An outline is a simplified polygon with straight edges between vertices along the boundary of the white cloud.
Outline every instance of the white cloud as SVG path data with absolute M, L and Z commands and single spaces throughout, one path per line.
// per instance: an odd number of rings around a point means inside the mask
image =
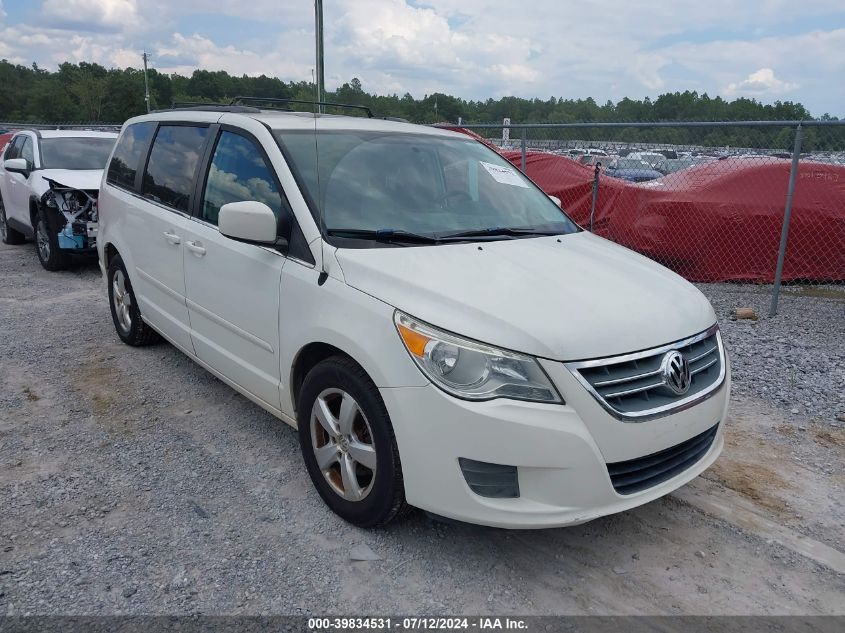
M 575 98 L 591 96 L 598 101 L 654 96 L 660 92 L 689 89 L 726 96 L 747 95 L 771 100 L 784 94 L 807 105 L 813 113 L 831 112 L 845 116 L 845 55 L 845 28 L 832 27 L 786 35 L 798 17 L 824 24 L 819 16 L 841 15 L 843 0 L 764 0 L 738 3 L 734 0 L 677 0 L 668 11 L 663 0 L 585 2 L 581 0 L 533 0 L 529 3 L 486 0 L 325 0 L 326 68 L 329 89 L 358 76 L 367 91 L 424 94 L 443 92 L 474 99 L 508 95 Z M 288 80 L 309 80 L 313 66 L 313 3 L 309 0 L 251 0 L 248 4 L 201 0 L 40 0 L 39 20 L 11 26 L 0 12 L 0 55 L 19 63 L 53 66 L 65 60 L 90 60 L 109 66 L 139 66 L 141 50 L 151 51 L 153 66 L 161 71 L 189 74 L 197 67 L 240 74 L 269 74 Z
M 174 33 L 168 42 L 158 44 L 155 48 L 154 59 L 158 58 L 163 61 L 155 66 L 162 72 L 190 75 L 197 68 L 212 70 L 223 70 L 235 75 L 244 74 L 254 76 L 263 74 L 290 79 L 305 80 L 309 75 L 309 66 L 287 58 L 278 51 L 256 52 L 237 48 L 233 46 L 218 46 L 211 40 L 196 34 L 190 36 Z M 169 64 L 167 58 L 182 60 L 187 63 Z
M 44 0 L 42 5 L 41 14 L 48 24 L 63 25 L 71 25 L 77 28 L 87 27 L 93 30 L 105 29 L 110 30 L 121 30 L 126 26 L 138 22 L 138 7 L 137 0 Z
M 780 80 L 776 77 L 773 69 L 769 68 L 761 68 L 755 72 L 751 73 L 742 81 L 729 84 L 724 90 L 727 95 L 744 94 L 759 96 L 774 95 L 781 95 L 787 92 L 794 90 L 799 87 L 797 83 L 792 83 Z

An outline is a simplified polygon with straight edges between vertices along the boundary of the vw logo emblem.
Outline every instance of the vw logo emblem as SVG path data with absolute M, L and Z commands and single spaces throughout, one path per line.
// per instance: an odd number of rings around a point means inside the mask
M 662 377 L 664 385 L 677 395 L 683 395 L 688 391 L 691 383 L 691 375 L 688 360 L 679 352 L 674 350 L 665 354 L 662 361 L 661 366 Z

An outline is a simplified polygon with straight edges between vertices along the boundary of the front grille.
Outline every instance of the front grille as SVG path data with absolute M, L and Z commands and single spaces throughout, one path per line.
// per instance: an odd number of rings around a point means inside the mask
M 630 460 L 606 464 L 614 489 L 621 495 L 633 494 L 662 483 L 681 473 L 699 461 L 710 449 L 718 429 L 718 424 L 704 432 L 675 446 L 653 454 Z
M 718 328 L 714 326 L 708 330 L 691 338 L 651 350 L 604 359 L 570 363 L 566 365 L 587 389 L 603 406 L 617 417 L 624 420 L 642 420 L 668 414 L 702 400 L 717 389 L 723 381 L 725 373 L 724 352 Z M 664 356 L 673 351 L 677 351 L 684 356 L 689 366 L 691 378 L 688 390 L 679 395 L 665 383 L 662 367 Z

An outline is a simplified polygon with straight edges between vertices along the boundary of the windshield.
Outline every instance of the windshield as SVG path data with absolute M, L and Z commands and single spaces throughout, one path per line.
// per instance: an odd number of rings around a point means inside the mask
M 116 139 L 107 137 L 56 137 L 54 138 L 42 138 L 40 144 L 42 168 L 49 169 L 90 170 L 104 169 Z
M 315 213 L 322 213 L 324 229 L 328 235 L 354 232 L 359 240 L 365 232 L 406 233 L 436 238 L 446 238 L 453 234 L 492 231 L 496 229 L 518 229 L 523 236 L 533 231 L 559 234 L 575 232 L 579 229 L 548 197 L 506 160 L 477 141 L 429 135 L 364 131 L 337 131 L 314 133 L 275 131 Z

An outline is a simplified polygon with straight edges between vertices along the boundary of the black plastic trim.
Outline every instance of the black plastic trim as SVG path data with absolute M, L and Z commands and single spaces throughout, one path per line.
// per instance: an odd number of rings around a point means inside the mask
M 606 464 L 614 488 L 621 496 L 637 493 L 657 485 L 674 477 L 698 462 L 710 449 L 718 431 L 719 423 L 709 429 L 675 446 L 635 459 Z

